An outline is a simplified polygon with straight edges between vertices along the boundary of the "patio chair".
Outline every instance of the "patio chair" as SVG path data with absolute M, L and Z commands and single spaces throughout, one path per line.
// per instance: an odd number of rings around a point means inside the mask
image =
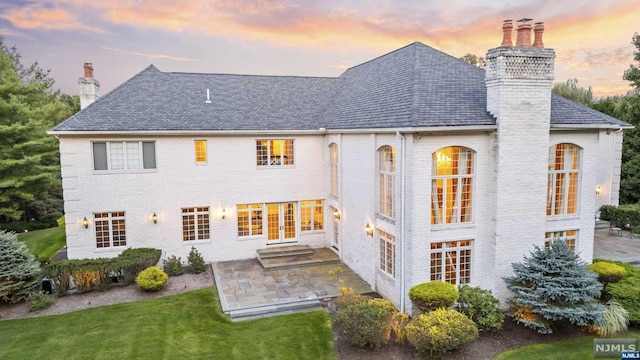
M 621 225 L 615 222 L 611 221 L 610 224 L 609 231 L 609 235 L 623 236 L 622 235 L 622 233 L 623 229 Z

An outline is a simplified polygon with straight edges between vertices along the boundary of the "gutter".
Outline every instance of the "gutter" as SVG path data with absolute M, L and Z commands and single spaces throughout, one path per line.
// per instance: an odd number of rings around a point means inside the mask
M 212 136 L 228 136 L 251 135 L 325 135 L 328 131 L 324 128 L 320 128 L 311 130 L 143 130 L 121 131 L 106 130 L 94 131 L 59 131 L 51 130 L 47 131 L 47 135 L 62 136 L 104 136 L 108 135 L 113 136 L 201 136 L 207 135 Z

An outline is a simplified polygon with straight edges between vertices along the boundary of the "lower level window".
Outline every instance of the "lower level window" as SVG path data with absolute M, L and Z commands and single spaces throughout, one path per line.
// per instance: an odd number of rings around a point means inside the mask
M 239 236 L 244 236 L 263 235 L 263 204 L 241 204 L 237 206 L 238 235 Z
M 549 247 L 552 239 L 559 239 L 565 242 L 569 248 L 573 251 L 575 251 L 576 242 L 577 238 L 577 230 L 568 230 L 564 231 L 546 232 L 545 235 L 545 247 Z
M 324 200 L 313 200 L 309 201 L 300 201 L 301 221 L 301 231 L 323 230 L 323 221 L 324 219 L 323 214 Z
M 386 273 L 391 276 L 394 276 L 395 271 L 394 270 L 395 243 L 395 237 L 381 230 L 378 230 L 380 241 L 380 270 Z
M 460 241 L 455 241 L 435 243 L 431 243 L 431 255 L 430 259 L 431 281 L 444 281 L 455 285 L 466 284 L 470 283 L 471 261 L 471 240 L 462 240 Z
M 183 241 L 210 240 L 209 207 L 196 207 L 192 208 L 182 208 Z
M 96 244 L 97 248 L 121 247 L 126 245 L 126 239 L 125 212 L 106 212 L 102 213 L 94 213 L 94 218 L 96 238 Z

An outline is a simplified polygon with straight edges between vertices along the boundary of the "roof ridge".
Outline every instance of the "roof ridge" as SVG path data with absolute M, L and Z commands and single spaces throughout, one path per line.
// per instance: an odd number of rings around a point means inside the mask
M 292 78 L 315 79 L 339 79 L 339 77 L 319 76 L 313 76 L 291 75 L 274 75 L 252 74 L 244 74 L 222 73 L 208 73 L 186 72 L 167 72 L 163 74 L 172 75 L 192 75 L 196 76 L 200 75 L 205 76 L 222 76 L 245 77 L 253 77 L 276 78 Z

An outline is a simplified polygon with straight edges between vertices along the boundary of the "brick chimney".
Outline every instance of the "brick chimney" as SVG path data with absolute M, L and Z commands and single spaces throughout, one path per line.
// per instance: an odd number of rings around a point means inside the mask
M 534 26 L 534 31 L 535 37 L 533 45 L 533 47 L 538 48 L 544 48 L 542 37 L 544 31 L 544 27 L 543 22 L 536 22 Z
M 512 41 L 512 31 L 513 27 L 512 20 L 505 20 L 504 19 L 502 28 L 503 32 L 503 39 L 501 45 L 502 46 L 512 47 L 513 46 Z
M 501 46 L 488 50 L 486 57 L 485 81 L 487 92 L 487 111 L 496 118 L 496 128 L 490 148 L 493 149 L 494 169 L 490 182 L 492 186 L 488 190 L 488 197 L 492 203 L 493 213 L 488 215 L 490 231 L 493 235 L 494 254 L 492 259 L 487 258 L 486 268 L 493 278 L 485 281 L 492 283 L 495 296 L 503 299 L 508 297 L 509 293 L 502 278 L 513 274 L 510 262 L 503 261 L 506 255 L 520 256 L 532 250 L 531 244 L 544 246 L 541 234 L 547 226 L 546 205 L 550 135 L 551 90 L 554 77 L 554 49 L 542 48 L 542 41 L 535 47 L 531 47 L 531 19 L 518 20 L 516 47 Z M 543 28 L 538 26 L 538 32 Z
M 93 67 L 91 63 L 84 63 L 84 77 L 80 77 L 78 81 L 79 87 L 79 94 L 81 105 L 81 110 L 88 106 L 95 101 L 100 97 L 100 85 L 98 81 L 93 78 Z
M 531 22 L 532 19 L 526 18 L 518 20 L 517 34 L 516 47 L 531 47 L 531 31 L 532 27 Z

